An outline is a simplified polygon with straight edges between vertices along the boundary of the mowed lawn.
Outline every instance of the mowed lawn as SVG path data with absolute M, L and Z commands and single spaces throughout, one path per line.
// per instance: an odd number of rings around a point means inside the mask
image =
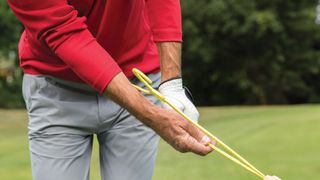
M 278 106 L 256 107 L 229 107 L 207 108 L 200 108 L 201 118 L 200 123 L 243 156 L 264 173 L 269 174 L 275 174 L 281 177 L 285 180 L 320 180 L 320 106 L 316 105 L 305 105 L 303 106 Z M 154 180 L 252 180 L 259 179 L 229 160 L 214 152 L 206 157 L 200 157 L 190 153 L 182 154 L 176 152 L 163 141 L 160 144 L 159 153 L 155 169 Z M 0 180 L 31 180 L 31 173 L 27 137 L 27 117 L 24 110 L 0 110 Z M 91 179 L 98 180 L 100 176 L 99 171 L 97 144 L 95 142 L 94 152 L 92 160 Z

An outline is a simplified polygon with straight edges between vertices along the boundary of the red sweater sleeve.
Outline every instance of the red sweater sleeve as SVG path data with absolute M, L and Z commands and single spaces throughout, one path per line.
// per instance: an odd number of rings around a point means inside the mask
M 154 41 L 158 42 L 171 41 L 176 41 L 181 42 L 182 40 L 182 30 L 180 1 L 178 0 L 148 0 L 146 1 L 147 5 L 147 9 L 148 15 L 150 21 L 151 27 L 153 33 Z
M 77 17 L 78 13 L 73 6 L 69 5 L 66 0 L 8 0 L 10 7 L 25 27 L 29 38 L 33 40 L 38 41 L 45 46 L 46 46 L 66 64 L 83 80 L 101 93 L 114 76 L 121 71 L 118 65 L 106 51 L 101 47 L 93 36 L 89 31 L 85 23 L 86 19 L 85 17 Z

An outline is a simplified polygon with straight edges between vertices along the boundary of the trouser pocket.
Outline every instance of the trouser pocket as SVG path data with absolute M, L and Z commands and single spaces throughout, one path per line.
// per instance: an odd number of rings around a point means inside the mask
M 23 82 L 23 92 L 27 107 L 29 119 L 28 127 L 30 136 L 37 134 L 77 134 L 90 134 L 96 130 L 98 122 L 97 117 L 98 115 L 97 100 L 96 96 L 91 94 L 89 95 L 54 85 L 54 84 L 48 82 L 46 76 L 25 75 Z

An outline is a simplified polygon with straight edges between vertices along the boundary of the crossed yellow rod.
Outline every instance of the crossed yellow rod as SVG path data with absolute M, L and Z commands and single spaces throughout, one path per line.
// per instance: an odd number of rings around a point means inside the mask
M 217 144 L 219 144 L 233 155 L 229 154 L 212 144 L 208 144 L 212 149 L 229 159 L 234 162 L 238 164 L 250 172 L 263 179 L 264 179 L 265 175 L 256 168 L 246 160 L 227 145 L 222 141 L 197 123 L 193 121 L 179 109 L 176 107 L 171 103 L 159 92 L 153 88 L 152 88 L 150 84 L 152 84 L 152 80 L 139 70 L 135 68 L 134 67 L 132 71 L 136 77 L 145 85 L 147 89 L 144 89 L 140 87 L 133 84 L 134 87 L 140 91 L 144 93 L 153 95 L 154 96 L 161 101 L 167 104 L 183 117 L 190 123 L 199 129 L 208 136 L 212 139 L 216 141 Z

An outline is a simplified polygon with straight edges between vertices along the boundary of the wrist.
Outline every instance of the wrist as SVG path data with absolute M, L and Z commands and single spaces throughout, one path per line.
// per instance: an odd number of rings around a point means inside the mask
M 143 103 L 140 105 L 143 107 L 139 108 L 136 109 L 140 111 L 135 114 L 137 114 L 137 118 L 142 121 L 145 125 L 153 129 L 156 125 L 157 124 L 156 119 L 158 119 L 160 114 L 161 114 L 160 112 L 161 108 L 158 107 L 147 100 L 149 102 Z
M 179 69 L 175 68 L 169 68 L 167 67 L 166 69 L 162 69 L 161 72 L 161 83 L 177 77 L 181 77 L 182 76 L 180 72 L 182 72 Z
M 181 76 L 181 43 L 175 42 L 160 42 L 162 43 L 157 43 L 157 45 L 160 61 L 161 77 L 161 81 L 164 81 L 169 79 L 173 77 Z
M 117 103 L 124 108 L 134 116 L 148 126 L 153 126 L 155 117 L 160 113 L 156 112 L 158 111 L 158 107 L 152 103 L 133 87 L 129 81 L 122 72 L 120 74 L 114 77 L 106 88 L 104 92 L 104 96 L 105 95 Z
M 162 81 L 158 87 L 159 87 L 165 84 L 168 84 L 170 81 L 177 80 L 181 79 L 182 82 L 182 77 L 180 76 L 176 76 L 171 78 L 170 78 L 163 81 Z

